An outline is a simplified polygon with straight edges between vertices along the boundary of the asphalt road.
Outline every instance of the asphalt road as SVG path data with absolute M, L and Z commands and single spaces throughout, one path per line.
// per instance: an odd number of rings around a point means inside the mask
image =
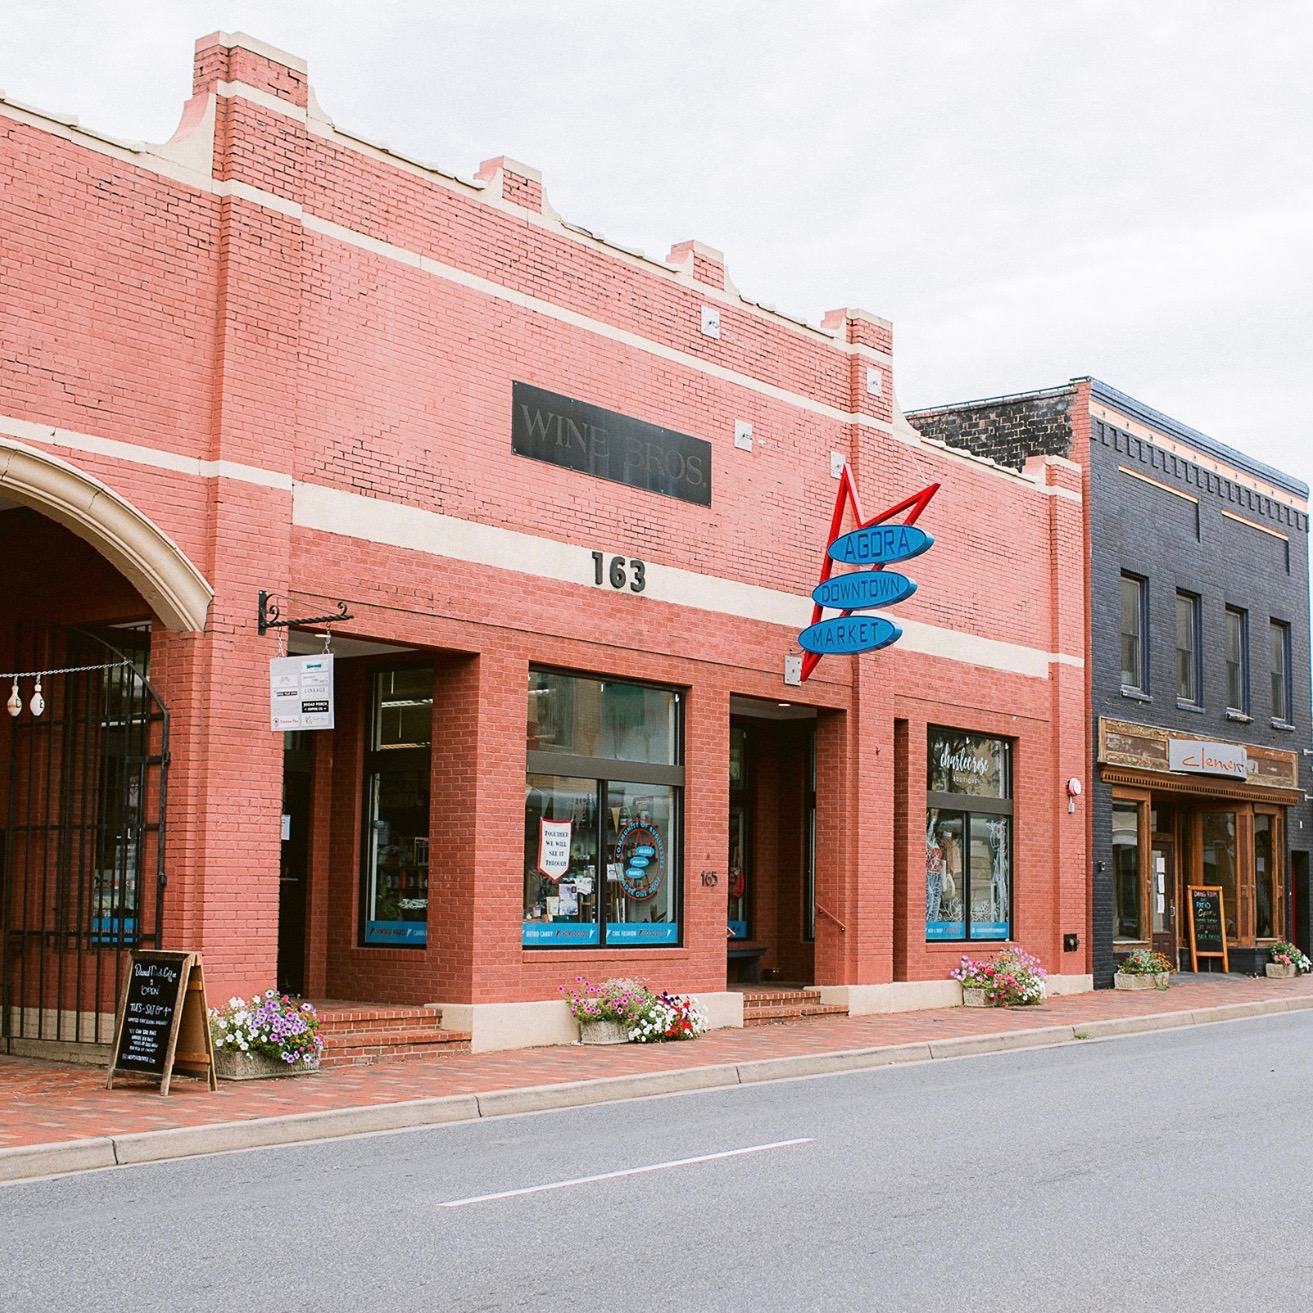
M 0 1309 L 3 1313 L 215 1310 L 440 1311 L 622 1311 L 991 1310 L 1263 1309 L 1269 1313 L 1303 1313 L 1313 1281 L 1313 1014 L 1305 1012 L 1104 1041 L 766 1084 L 0 1185 Z

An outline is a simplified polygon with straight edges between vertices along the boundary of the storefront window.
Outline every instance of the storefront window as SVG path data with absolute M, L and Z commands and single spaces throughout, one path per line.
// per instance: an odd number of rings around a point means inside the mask
M 1276 865 L 1273 835 L 1273 817 L 1269 814 L 1256 812 L 1253 819 L 1254 831 L 1255 893 L 1255 934 L 1258 939 L 1278 937 L 1282 923 L 1280 897 L 1281 886 Z
M 749 933 L 748 896 L 750 837 L 748 818 L 748 734 L 742 727 L 734 726 L 730 731 L 727 893 L 727 932 L 730 939 L 745 939 Z
M 581 947 L 679 943 L 681 752 L 678 691 L 535 669 L 529 676 L 522 944 L 535 947 Z
M 808 737 L 807 788 L 805 802 L 806 828 L 805 835 L 804 872 L 803 939 L 808 942 L 814 941 L 816 936 L 816 833 L 817 811 L 817 733 L 813 725 Z
M 598 787 L 596 779 L 528 775 L 526 785 L 525 860 L 525 901 L 523 942 L 589 946 L 598 944 Z
M 1130 802 L 1113 802 L 1112 813 L 1113 933 L 1115 939 L 1140 940 L 1144 938 L 1142 919 L 1142 876 L 1139 827 L 1141 804 Z
M 671 873 L 679 843 L 676 823 L 674 789 L 650 785 L 610 783 L 608 793 L 606 858 L 607 862 L 607 893 L 605 941 L 610 945 L 678 943 L 678 928 L 675 916 L 675 884 Z
M 964 731 L 931 727 L 928 734 L 926 860 L 926 940 L 1004 940 L 1011 936 L 1012 851 L 1011 746 L 1008 740 L 978 736 Z
M 529 678 L 528 719 L 528 749 L 567 755 L 667 765 L 676 765 L 677 731 L 677 695 L 672 690 L 546 671 L 532 671 Z
M 1238 940 L 1238 919 L 1236 868 L 1236 814 L 1232 812 L 1204 812 L 1202 819 L 1202 883 L 1207 886 L 1220 886 L 1223 892 L 1224 914 L 1227 940 L 1232 943 Z
M 433 671 L 427 666 L 377 672 L 374 677 L 368 748 L 365 762 L 364 943 L 420 948 L 427 944 Z

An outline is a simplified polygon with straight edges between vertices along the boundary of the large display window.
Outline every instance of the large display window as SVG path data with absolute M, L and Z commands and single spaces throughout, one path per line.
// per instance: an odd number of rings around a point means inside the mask
M 672 945 L 680 943 L 682 760 L 681 695 L 675 690 L 545 670 L 530 670 L 528 686 L 522 943 L 527 947 L 575 947 Z
M 931 726 L 928 731 L 926 861 L 926 941 L 997 941 L 1010 939 L 1012 931 L 1012 784 L 1010 740 L 977 735 L 967 731 Z
M 431 666 L 378 671 L 373 675 L 369 735 L 364 774 L 363 937 L 364 944 L 419 948 L 426 946 L 428 935 L 429 850 L 433 677 Z

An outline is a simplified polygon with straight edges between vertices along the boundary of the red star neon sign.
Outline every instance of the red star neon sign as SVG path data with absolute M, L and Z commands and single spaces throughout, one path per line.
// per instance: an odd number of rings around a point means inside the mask
M 824 554 L 818 583 L 823 583 L 831 577 L 835 564 L 828 554 L 828 549 L 840 535 L 846 505 L 850 505 L 859 529 L 888 522 L 900 514 L 906 514 L 902 524 L 912 526 L 941 486 L 937 482 L 869 519 L 865 518 L 850 467 L 845 462 L 840 478 L 840 484 Z M 805 652 L 801 669 L 801 680 L 805 682 L 821 659 L 819 653 Z M 819 603 L 814 603 L 811 625 L 819 622 L 824 609 Z M 841 611 L 843 617 L 850 615 L 851 611 Z

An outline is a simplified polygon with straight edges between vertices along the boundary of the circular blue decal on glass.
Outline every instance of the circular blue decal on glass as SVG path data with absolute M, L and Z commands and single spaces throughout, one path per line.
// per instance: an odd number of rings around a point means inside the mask
M 614 852 L 616 864 L 620 872 L 620 883 L 629 897 L 641 901 L 653 898 L 662 884 L 664 860 L 663 844 L 659 832 L 651 822 L 636 820 L 626 825 L 617 838 Z

